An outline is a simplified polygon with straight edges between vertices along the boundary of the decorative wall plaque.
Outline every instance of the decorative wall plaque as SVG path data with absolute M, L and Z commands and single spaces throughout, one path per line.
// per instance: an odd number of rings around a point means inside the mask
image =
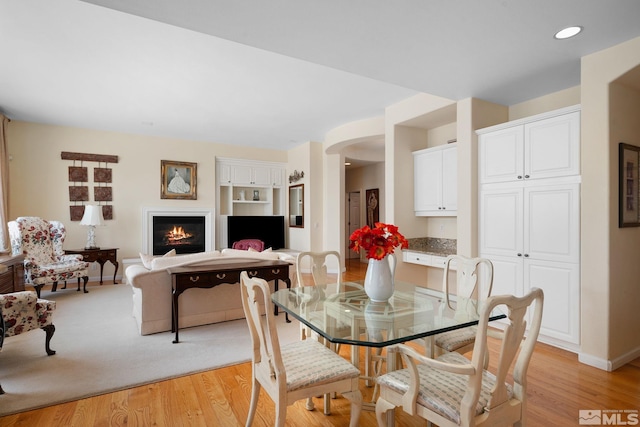
M 88 182 L 88 174 L 87 167 L 83 167 L 69 166 L 69 170 L 68 174 L 69 182 Z
M 112 187 L 94 187 L 94 200 L 97 201 L 112 201 Z
M 88 187 L 86 186 L 69 186 L 69 200 L 72 201 L 87 201 L 89 200 L 88 191 Z
M 84 214 L 84 205 L 78 205 L 74 206 L 70 206 L 70 217 L 71 221 L 80 221 L 82 218 Z
M 94 179 L 93 177 L 94 182 L 99 183 L 97 182 L 104 183 L 111 183 L 112 181 L 112 169 L 108 168 L 94 168 Z
M 111 205 L 103 205 L 102 207 L 103 219 L 108 220 L 112 220 L 113 218 L 113 206 Z

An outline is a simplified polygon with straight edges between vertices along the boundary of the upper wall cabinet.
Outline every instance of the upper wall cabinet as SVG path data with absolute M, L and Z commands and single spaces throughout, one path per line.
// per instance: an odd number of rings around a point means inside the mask
M 457 144 L 454 143 L 413 152 L 414 160 L 414 208 L 416 216 L 457 216 Z
M 283 169 L 274 169 L 268 166 L 256 165 L 226 164 L 221 162 L 219 165 L 219 171 L 218 175 L 220 184 L 244 185 L 281 186 L 283 181 L 282 180 Z
M 556 112 L 551 115 L 547 114 L 479 130 L 480 184 L 580 175 L 580 113 L 577 106 L 562 110 L 560 115 Z
M 248 161 L 236 159 L 216 158 L 217 178 L 217 207 L 219 215 L 283 215 L 284 197 L 284 187 L 285 165 L 281 163 L 252 161 Z

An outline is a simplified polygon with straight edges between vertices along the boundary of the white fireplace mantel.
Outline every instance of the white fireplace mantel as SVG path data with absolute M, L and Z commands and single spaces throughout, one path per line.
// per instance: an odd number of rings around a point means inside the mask
M 214 247 L 214 239 L 215 235 L 214 228 L 214 210 L 206 208 L 179 208 L 157 207 L 144 207 L 142 214 L 142 253 L 149 254 L 153 252 L 153 218 L 157 216 L 203 216 L 205 219 L 205 251 L 211 251 Z

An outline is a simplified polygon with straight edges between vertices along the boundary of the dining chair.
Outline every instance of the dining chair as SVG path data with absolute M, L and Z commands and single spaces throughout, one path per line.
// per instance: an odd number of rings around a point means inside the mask
M 256 412 L 260 391 L 262 387 L 275 403 L 276 411 L 275 426 L 280 427 L 285 425 L 287 407 L 296 401 L 334 392 L 340 393 L 351 402 L 350 427 L 357 427 L 362 407 L 362 395 L 359 389 L 359 370 L 346 360 L 317 341 L 310 339 L 297 341 L 280 347 L 274 316 L 271 310 L 265 309 L 271 305 L 269 286 L 265 280 L 257 278 L 250 278 L 245 270 L 241 274 L 241 288 L 243 308 L 250 332 L 253 350 L 252 359 L 252 392 L 246 427 L 251 426 Z
M 342 286 L 342 279 L 341 279 L 343 268 L 340 255 L 337 251 L 324 251 L 320 252 L 304 251 L 297 254 L 297 269 L 296 273 L 298 286 L 307 286 L 330 285 L 334 286 L 338 291 Z M 322 298 L 312 298 L 304 303 L 311 308 L 320 316 L 322 316 L 322 307 L 312 305 Z M 301 339 L 305 339 L 312 336 L 312 330 L 301 323 L 300 328 Z M 338 270 L 336 273 L 329 273 L 329 264 Z M 310 275 L 302 272 L 310 271 Z
M 449 280 L 449 272 L 453 264 L 457 273 L 455 314 L 463 316 L 477 314 L 477 302 L 485 300 L 491 295 L 493 280 L 493 263 L 487 258 L 471 258 L 460 255 L 449 255 L 446 260 L 444 269 L 442 290 L 447 307 L 453 309 L 451 301 L 452 291 Z M 477 329 L 474 325 L 469 327 L 442 333 L 425 339 L 425 344 L 427 348 L 427 353 L 432 358 L 446 352 L 456 352 L 463 354 L 473 349 Z
M 377 378 L 380 389 L 380 396 L 376 403 L 376 416 L 379 426 L 386 427 L 386 412 L 400 406 L 410 415 L 416 415 L 442 427 L 524 425 L 526 411 L 527 371 L 540 329 L 544 299 L 542 290 L 535 288 L 525 296 L 502 295 L 489 297 L 482 306 L 471 360 L 457 352 L 446 353 L 435 359 L 423 355 L 407 345 L 399 344 L 388 349 L 391 353 L 401 353 L 406 368 L 392 371 Z M 506 307 L 507 323 L 499 343 L 499 358 L 494 368 L 484 367 L 485 357 L 489 352 L 487 342 L 490 314 L 498 306 Z M 529 324 L 527 324 L 527 309 L 530 309 Z

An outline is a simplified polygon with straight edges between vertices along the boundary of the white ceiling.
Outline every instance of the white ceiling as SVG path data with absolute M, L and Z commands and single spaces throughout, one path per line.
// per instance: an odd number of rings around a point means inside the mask
M 0 71 L 0 110 L 12 119 L 80 127 L 287 150 L 305 141 L 322 141 L 329 130 L 355 120 L 383 115 L 385 107 L 422 91 L 454 100 L 472 97 L 509 105 L 580 84 L 580 57 L 640 36 L 640 0 L 562 0 L 513 1 L 497 0 L 349 0 L 249 0 L 239 1 L 199 0 L 0 0 L 0 38 L 3 50 Z M 559 41 L 553 39 L 554 32 L 568 25 L 584 25 L 585 31 L 574 39 Z

